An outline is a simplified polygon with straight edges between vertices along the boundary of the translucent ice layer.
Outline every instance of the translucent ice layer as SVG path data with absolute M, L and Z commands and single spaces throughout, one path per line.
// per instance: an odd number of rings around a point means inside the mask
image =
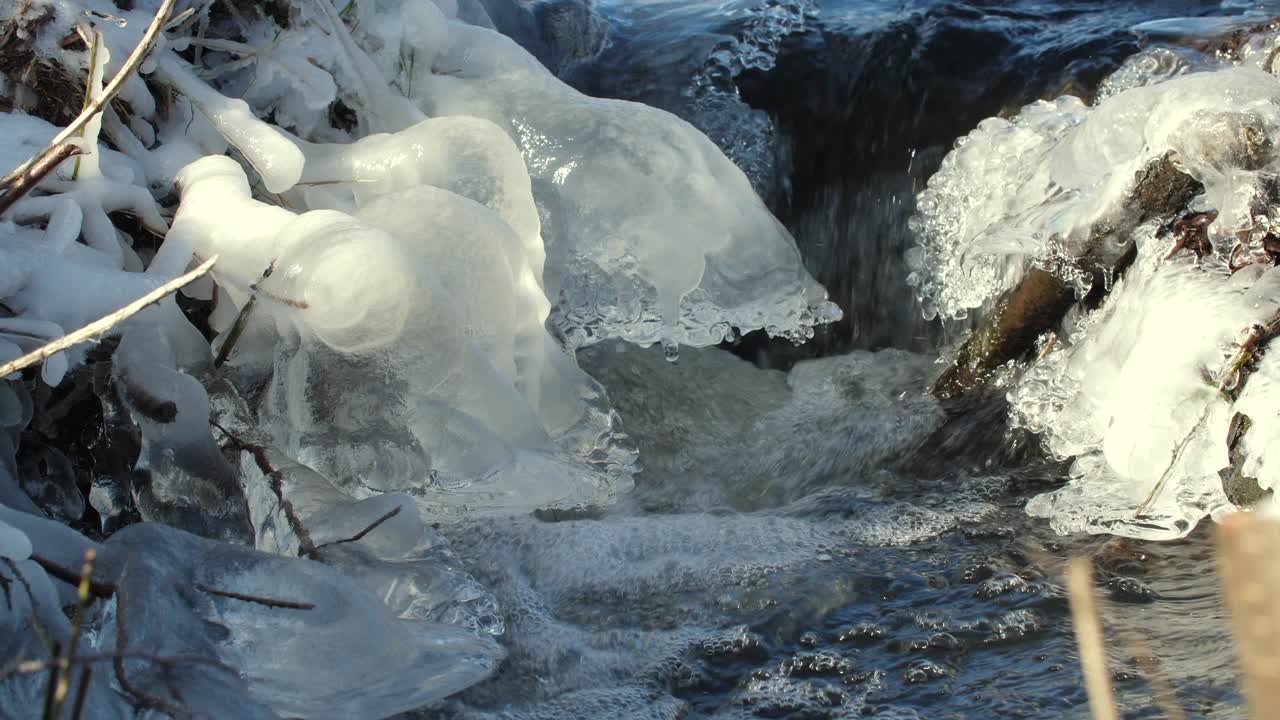
M 580 346 L 613 336 L 640 343 L 709 345 L 733 332 L 760 329 L 802 341 L 814 326 L 838 318 L 840 313 L 803 268 L 793 240 L 762 204 L 745 176 L 701 132 L 670 114 L 639 104 L 585 97 L 562 83 L 516 43 L 494 31 L 453 20 L 426 2 L 410 0 L 398 6 L 423 32 L 409 32 L 409 25 L 364 29 L 374 62 L 431 116 L 475 116 L 491 120 L 509 133 L 521 149 L 541 215 L 548 260 L 543 277 L 548 296 L 556 306 L 552 318 L 573 345 Z M 414 69 L 410 74 L 403 59 L 411 55 Z
M 598 387 L 552 341 L 540 323 L 547 306 L 530 267 L 531 249 L 497 213 L 467 198 L 430 185 L 418 185 L 372 200 L 353 217 L 337 210 L 316 210 L 300 215 L 252 200 L 243 170 L 228 158 L 207 158 L 188 167 L 179 178 L 184 198 L 168 242 L 203 255 L 217 253 L 227 258 L 214 273 L 240 307 L 257 292 L 262 315 L 272 318 L 283 344 L 274 351 L 272 384 L 261 412 L 283 449 L 362 498 L 373 492 L 412 490 L 428 513 L 517 512 L 543 506 L 575 506 L 610 502 L 626 476 L 609 445 L 611 416 Z
M 205 540 L 164 526 L 140 523 L 115 534 L 104 550 L 118 568 L 116 615 L 105 631 L 127 642 L 128 649 L 156 656 L 179 655 L 217 660 L 226 665 L 191 662 L 164 670 L 146 659 L 125 660 L 122 672 L 132 685 L 170 706 L 221 716 L 250 717 L 298 716 L 323 718 L 382 717 L 430 703 L 489 674 L 503 654 L 496 644 L 467 631 L 447 626 L 399 619 L 374 594 L 324 564 L 261 553 L 242 547 Z

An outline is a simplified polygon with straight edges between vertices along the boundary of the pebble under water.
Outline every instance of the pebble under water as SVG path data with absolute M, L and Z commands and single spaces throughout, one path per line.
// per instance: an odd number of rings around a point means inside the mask
M 809 266 L 846 310 L 847 322 L 798 353 L 748 339 L 734 350 L 763 367 L 790 367 L 797 357 L 867 348 L 906 348 L 818 361 L 800 378 L 754 367 L 720 350 L 683 351 L 674 367 L 662 362 L 660 352 L 605 346 L 579 353 L 584 367 L 607 387 L 644 459 L 636 490 L 620 507 L 594 514 L 550 514 L 513 523 L 468 523 L 447 531 L 457 552 L 506 609 L 508 659 L 496 676 L 424 716 L 454 718 L 846 718 L 1056 718 L 1089 716 L 1063 579 L 1068 559 L 1092 557 L 1118 702 L 1125 718 L 1245 717 L 1216 578 L 1212 528 L 1202 527 L 1182 542 L 1153 543 L 1083 535 L 1061 536 L 1022 510 L 1028 498 L 1064 482 L 1066 469 L 1039 458 L 1035 439 L 1004 432 L 1002 403 L 985 401 L 946 416 L 917 398 L 940 368 L 932 361 L 948 332 L 919 320 L 901 267 L 915 195 L 952 141 L 983 118 L 1062 92 L 1084 93 L 1143 45 L 1240 24 L 1241 4 L 1175 1 L 1120 7 L 1094 2 L 841 2 L 828 3 L 602 3 L 597 8 L 612 22 L 610 43 L 596 59 L 562 70 L 561 76 L 589 93 L 646 101 L 681 114 L 709 134 L 750 176 L 797 238 Z M 1193 18 L 1130 31 L 1140 23 L 1174 17 Z

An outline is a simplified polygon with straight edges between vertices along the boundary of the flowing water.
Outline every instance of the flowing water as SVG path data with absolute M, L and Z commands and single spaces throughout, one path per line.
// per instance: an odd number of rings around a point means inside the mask
M 1072 556 L 1092 556 L 1108 634 L 1108 652 L 1124 717 L 1244 717 L 1215 577 L 1211 529 L 1202 528 L 1181 542 L 1153 543 L 1057 534 L 1022 511 L 1027 498 L 1063 483 L 1066 469 L 1041 458 L 1035 437 L 1005 431 L 999 396 L 942 409 L 921 394 L 941 368 L 933 360 L 960 329 L 922 320 L 902 263 L 915 196 L 952 142 L 982 119 L 1065 93 L 1088 97 L 1125 58 L 1150 43 L 1193 44 L 1269 16 L 1260 4 L 1171 0 L 1123 6 L 1090 0 L 999 2 L 753 0 L 716 2 L 610 0 L 595 7 L 609 23 L 609 45 L 592 61 L 561 67 L 561 76 L 591 94 L 633 99 L 670 109 L 704 130 L 741 166 L 795 235 L 810 269 L 846 310 L 846 320 L 798 350 L 749 337 L 729 349 L 685 350 L 673 366 L 660 353 L 604 344 L 579 353 L 584 368 L 606 386 L 644 460 L 634 495 L 610 511 L 461 525 L 447 532 L 460 556 L 506 609 L 508 659 L 496 677 L 458 696 L 435 714 L 451 717 L 1087 718 L 1061 571 Z

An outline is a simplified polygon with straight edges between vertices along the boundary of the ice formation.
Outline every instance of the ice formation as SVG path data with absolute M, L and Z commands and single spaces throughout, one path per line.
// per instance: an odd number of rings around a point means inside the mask
M 17 572 L 47 598 L 5 608 L 3 662 L 34 652 L 22 616 L 30 609 L 61 633 L 69 594 L 30 559 L 34 545 L 66 581 L 90 546 L 101 556 L 84 649 L 129 652 L 114 679 L 96 674 L 91 696 L 99 716 L 123 715 L 138 700 L 161 710 L 224 717 L 382 717 L 429 704 L 491 674 L 500 660 L 504 618 L 495 596 L 465 570 L 433 522 L 611 505 L 630 489 L 635 455 L 601 386 L 577 366 L 572 350 L 607 338 L 664 345 L 671 360 L 680 344 L 706 346 L 754 328 L 801 341 L 840 313 L 802 267 L 794 241 L 761 204 L 744 175 L 704 135 L 673 116 L 635 104 L 588 99 L 559 82 L 524 50 L 497 33 L 481 3 L 369 0 L 338 9 L 323 1 L 280 3 L 285 12 L 268 17 L 257 4 L 180 6 L 140 71 L 77 141 L 85 153 L 50 176 L 0 218 L 0 359 L 7 360 L 119 308 L 207 257 L 219 256 L 212 274 L 115 327 L 102 347 L 82 344 L 44 362 L 38 380 L 14 376 L 0 384 L 0 566 L 7 585 Z M 37 515 L 23 470 L 14 461 L 19 435 L 32 419 L 31 383 L 73 388 L 102 408 L 101 449 L 131 453 L 131 467 L 100 471 L 83 497 L 72 478 L 68 520 L 92 507 L 109 539 L 99 544 Z M 98 94 L 132 51 L 160 2 L 140 2 L 124 12 L 105 0 L 36 0 L 42 22 L 21 26 L 36 53 Z M 57 131 L 42 119 L 10 112 L 0 116 L 5 170 L 36 153 Z M 2 697 L 32 697 L 38 682 L 0 682 Z M 212 343 L 189 321 L 192 304 L 208 308 Z M 121 230 L 121 213 L 135 218 L 132 235 Z M 73 50 L 77 34 L 96 50 Z
M 381 38 L 373 57 L 385 76 L 400 77 L 408 95 L 430 116 L 475 116 L 491 120 L 509 133 L 521 149 L 544 224 L 548 263 L 543 277 L 548 296 L 556 305 L 553 319 L 574 347 L 613 337 L 644 344 L 661 342 L 666 346 L 715 344 L 732 333 L 762 328 L 801 340 L 817 325 L 838 318 L 839 312 L 804 270 L 793 240 L 761 203 L 744 175 L 701 133 L 668 113 L 634 103 L 585 97 L 565 85 L 512 40 L 492 31 L 453 20 L 422 3 L 404 2 L 400 10 L 413 18 L 400 38 Z M 408 76 L 401 58 L 408 51 L 418 71 Z
M 1075 285 L 1082 298 L 1092 279 L 1073 264 L 1093 235 L 1119 224 L 1139 172 L 1163 156 L 1205 186 L 1188 211 L 1218 211 L 1208 230 L 1213 250 L 1201 260 L 1187 251 L 1168 257 L 1171 243 L 1155 222 L 1139 226 L 1126 237 L 1136 242 L 1137 260 L 1116 283 L 1104 307 L 1093 314 L 1069 316 L 1055 349 L 1015 381 L 1009 396 L 1015 422 L 1040 433 L 1053 455 L 1074 459 L 1069 486 L 1031 501 L 1028 511 L 1048 517 L 1058 530 L 1104 532 L 1154 538 L 1181 537 L 1203 517 L 1233 510 L 1220 471 L 1257 479 L 1263 491 L 1272 486 L 1265 452 L 1277 414 L 1264 400 L 1271 392 L 1272 360 L 1266 355 L 1236 401 L 1217 388 L 1223 369 L 1248 330 L 1280 308 L 1274 273 L 1252 264 L 1232 274 L 1244 257 L 1259 257 L 1263 237 L 1273 225 L 1274 177 L 1280 168 L 1273 144 L 1280 131 L 1280 80 L 1248 59 L 1238 65 L 1184 62 L 1164 51 L 1136 59 L 1105 83 L 1102 98 L 1092 108 L 1072 96 L 1030 105 L 1012 120 L 989 119 L 960 141 L 922 195 L 916 225 L 921 244 L 911 252 L 917 288 L 926 313 L 952 318 L 984 310 L 1031 267 L 1049 269 Z M 1253 423 L 1238 444 L 1228 431 L 1236 413 L 1246 413 Z M 1248 460 L 1233 472 L 1230 451 Z

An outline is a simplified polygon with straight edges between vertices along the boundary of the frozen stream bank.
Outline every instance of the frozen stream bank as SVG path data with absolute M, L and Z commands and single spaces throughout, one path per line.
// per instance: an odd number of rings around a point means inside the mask
M 0 681 L 0 711 L 39 718 L 50 676 L 40 658 L 66 657 L 64 716 L 83 697 L 87 716 L 338 717 L 844 717 L 1057 717 L 1084 712 L 1059 575 L 1066 557 L 1092 554 L 1115 628 L 1114 659 L 1123 704 L 1139 716 L 1151 707 L 1150 655 L 1192 716 L 1240 715 L 1203 526 L 1238 507 L 1271 504 L 1274 360 L 1265 352 L 1276 296 L 1279 104 L 1274 31 L 1255 10 L 1194 3 L 1107 14 L 1088 2 L 986 11 L 964 5 L 611 3 L 392 0 L 243 2 L 43 0 L 1 4 L 3 163 L 16 168 L 72 120 L 83 98 L 107 104 L 72 140 L 80 156 L 8 186 L 0 219 L 0 362 L 15 358 L 214 258 L 212 273 L 118 325 L 104 339 L 66 349 L 0 384 L 0 653 L 19 670 Z M 964 112 L 939 120 L 927 69 L 965 57 L 978 38 L 1001 40 L 997 54 L 973 58 L 972 76 L 1032 68 L 1023 84 L 977 81 Z M 825 88 L 804 111 L 782 112 L 777 96 L 790 85 Z M 640 104 L 602 97 L 637 76 Z M 73 592 L 87 550 L 94 559 L 83 599 Z M 852 88 L 858 120 L 831 109 Z M 114 81 L 138 46 L 150 54 Z M 944 370 L 964 381 L 931 393 Z M 873 99 L 901 84 L 887 107 Z

